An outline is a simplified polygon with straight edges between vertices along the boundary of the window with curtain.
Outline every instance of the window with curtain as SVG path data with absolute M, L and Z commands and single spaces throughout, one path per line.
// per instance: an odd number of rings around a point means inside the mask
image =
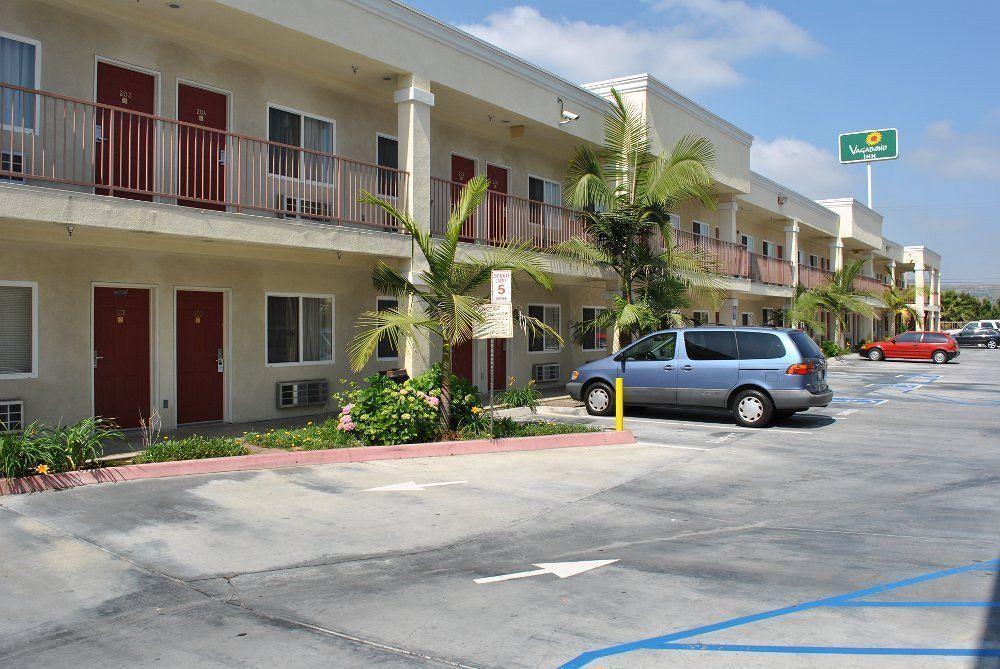
M 559 305 L 528 305 L 528 315 L 541 321 L 555 331 L 560 332 L 561 309 Z M 538 333 L 530 332 L 528 338 L 528 352 L 546 352 L 557 351 L 561 348 L 558 339 L 548 333 Z
M 37 88 L 38 83 L 37 60 L 37 45 L 11 37 L 0 36 L 0 83 L 10 84 L 27 88 Z M 36 101 L 34 95 L 12 90 L 2 90 L 2 102 L 3 124 L 10 128 L 12 115 L 14 129 L 22 127 L 33 130 L 36 124 Z
M 377 358 L 381 360 L 389 360 L 398 358 L 398 347 L 386 337 L 381 337 L 378 343 L 377 350 Z M 398 300 L 393 298 L 378 298 L 377 303 L 377 311 L 380 312 L 391 309 L 397 309 L 399 305 Z
M 607 336 L 605 331 L 593 328 L 583 332 L 583 349 L 588 351 L 603 350 L 607 350 Z M 607 310 L 605 308 L 595 307 L 583 307 L 582 320 L 586 322 L 592 321 Z
M 267 299 L 267 364 L 300 364 L 333 361 L 334 331 L 333 296 L 291 296 L 269 295 Z
M 332 155 L 334 146 L 334 126 L 332 122 L 276 107 L 268 107 L 268 137 L 270 141 Z M 269 168 L 271 173 L 296 178 L 302 170 L 305 180 L 329 183 L 333 172 L 333 158 L 299 151 L 287 147 L 269 146 Z
M 18 285 L 0 284 L 0 378 L 6 375 L 34 374 L 33 361 L 34 334 L 33 329 L 33 287 Z

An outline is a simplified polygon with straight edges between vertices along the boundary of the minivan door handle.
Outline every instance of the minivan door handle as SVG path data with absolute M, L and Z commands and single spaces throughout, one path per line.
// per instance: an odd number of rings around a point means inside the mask
M 668 365 L 664 365 L 663 370 L 667 371 L 671 371 L 674 370 L 674 366 L 671 364 L 666 364 Z
M 686 371 L 691 371 L 693 368 L 693 366 L 689 365 L 685 365 L 681 367 L 681 370 Z

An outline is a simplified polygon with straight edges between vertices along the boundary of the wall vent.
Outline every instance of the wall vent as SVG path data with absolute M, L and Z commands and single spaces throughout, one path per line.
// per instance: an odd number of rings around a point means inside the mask
M 278 409 L 316 405 L 325 405 L 329 398 L 329 382 L 325 379 L 282 382 L 276 383 L 276 405 Z
M 551 383 L 560 381 L 560 367 L 559 363 L 545 363 L 543 364 L 536 364 L 532 366 L 532 376 L 536 383 Z
M 0 400 L 0 432 L 21 430 L 24 426 L 23 415 L 24 404 L 22 400 Z

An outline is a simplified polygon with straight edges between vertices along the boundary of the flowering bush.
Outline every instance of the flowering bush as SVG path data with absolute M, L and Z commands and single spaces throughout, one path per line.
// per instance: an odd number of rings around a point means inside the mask
M 350 433 L 340 429 L 340 422 L 335 419 L 330 419 L 317 425 L 310 421 L 304 426 L 297 428 L 271 429 L 263 433 L 249 432 L 244 434 L 244 442 L 255 447 L 264 448 L 292 450 L 319 450 L 363 445 Z
M 364 380 L 363 385 L 350 384 L 345 392 L 333 396 L 342 407 L 336 428 L 367 445 L 405 444 L 432 441 L 438 436 L 441 398 L 440 383 L 441 373 L 438 365 L 424 373 L 401 384 L 378 374 Z M 467 419 L 479 404 L 478 392 L 475 387 L 453 376 L 452 381 L 452 416 L 457 420 Z

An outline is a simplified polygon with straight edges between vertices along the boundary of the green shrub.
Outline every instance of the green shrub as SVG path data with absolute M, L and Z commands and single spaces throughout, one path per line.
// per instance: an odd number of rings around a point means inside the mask
M 80 469 L 89 461 L 95 460 L 103 455 L 105 442 L 124 439 L 124 435 L 119 431 L 114 423 L 106 419 L 97 418 L 86 418 L 72 425 L 60 425 L 43 431 L 40 437 L 57 457 L 56 467 L 59 471 Z
M 0 422 L 0 476 L 10 478 L 38 473 L 45 473 L 56 470 L 56 465 L 59 461 L 58 452 L 53 449 L 51 443 L 42 437 L 44 429 L 40 423 L 32 422 L 21 430 L 9 432 L 4 424 Z
M 244 438 L 244 443 L 261 448 L 268 448 L 290 450 L 319 450 L 364 445 L 348 432 L 338 429 L 339 422 L 333 418 L 321 424 L 315 425 L 311 422 L 301 428 L 287 429 L 273 429 L 263 433 L 245 433 Z
M 530 409 L 534 412 L 537 411 L 541 398 L 541 394 L 535 386 L 535 380 L 530 380 L 525 386 L 517 387 L 515 377 L 510 377 L 508 385 L 506 389 L 495 396 L 495 404 L 512 408 L 525 407 Z
M 242 442 L 230 437 L 206 437 L 198 435 L 193 435 L 185 438 L 177 440 L 165 438 L 161 441 L 153 443 L 149 448 L 134 460 L 137 463 L 149 463 L 213 458 L 246 455 L 251 452 Z
M 496 418 L 492 424 L 492 434 L 488 412 L 480 412 L 460 428 L 460 435 L 462 439 L 509 438 L 597 432 L 598 429 L 587 425 L 541 421 L 523 422 L 517 422 L 508 417 Z
M 821 348 L 825 357 L 829 358 L 841 356 L 843 352 L 840 346 L 835 342 L 831 340 L 823 340 L 821 343 Z
M 453 426 L 460 425 L 472 415 L 472 408 L 481 406 L 481 400 L 478 388 L 466 380 L 452 374 L 450 387 L 451 393 L 451 413 Z M 413 378 L 410 382 L 414 389 L 433 395 L 435 390 L 440 392 L 442 374 L 440 364 L 436 363 L 423 373 Z

